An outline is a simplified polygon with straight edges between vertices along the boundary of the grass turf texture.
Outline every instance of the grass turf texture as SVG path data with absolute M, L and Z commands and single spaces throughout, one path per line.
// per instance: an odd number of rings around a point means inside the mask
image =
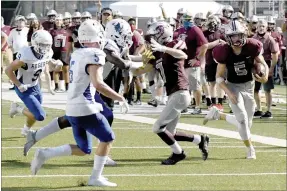
M 188 156 L 187 159 L 174 166 L 164 166 L 160 165 L 160 161 L 168 157 L 170 153 L 170 149 L 155 135 L 153 134 L 151 125 L 116 120 L 113 126 L 116 136 L 116 140 L 113 145 L 115 148 L 111 150 L 111 154 L 118 163 L 117 167 L 105 167 L 104 174 L 112 181 L 117 183 L 118 187 L 111 189 L 126 190 L 227 190 L 284 190 L 286 187 L 286 174 L 270 174 L 260 175 L 255 173 L 281 173 L 286 172 L 286 149 L 255 143 L 257 154 L 257 160 L 252 161 L 244 159 L 245 155 L 245 148 L 221 148 L 217 146 L 243 146 L 242 141 L 214 136 L 211 136 L 210 149 L 210 156 L 208 160 L 203 162 L 201 158 L 201 154 L 197 147 L 191 143 L 180 143 L 184 148 Z M 10 102 L 3 101 L 2 104 L 2 190 L 41 190 L 45 189 L 78 190 L 104 190 L 101 188 L 83 186 L 87 181 L 91 172 L 93 164 L 93 155 L 81 157 L 72 156 L 68 157 L 55 158 L 47 161 L 38 173 L 40 177 L 10 178 L 4 176 L 9 176 L 30 175 L 30 163 L 36 149 L 32 149 L 27 157 L 24 157 L 22 147 L 25 142 L 25 138 L 21 137 L 20 132 L 25 118 L 21 116 L 17 116 L 13 119 L 8 118 L 8 113 Z M 35 145 L 35 147 L 44 147 L 57 146 L 69 143 L 74 143 L 71 129 L 66 129 L 48 137 Z M 256 134 L 260 134 L 259 130 L 264 131 L 264 135 L 284 138 L 278 135 L 286 135 L 286 129 L 270 127 L 262 127 L 262 123 L 255 122 L 252 131 L 258 127 Z M 50 122 L 54 117 L 63 115 L 64 111 L 45 108 L 48 116 L 44 122 L 36 123 L 36 129 Z M 180 122 L 187 122 L 195 124 L 202 124 L 202 117 L 196 116 L 183 116 Z M 85 175 L 87 176 L 67 177 L 41 177 L 41 175 Z M 209 126 L 219 128 L 225 128 L 223 124 L 212 125 L 214 122 L 208 124 Z M 246 176 L 238 176 L 238 174 L 250 174 Z M 94 139 L 94 147 L 98 142 Z M 206 176 L 199 176 L 199 174 L 206 174 Z M 108 191 L 112 188 L 104 188 Z M 8 148 L 10 147 L 21 147 L 19 148 Z M 276 116 L 273 120 L 278 120 Z M 274 135 L 274 131 L 279 131 L 275 134 Z M 284 124 L 286 128 L 286 120 Z

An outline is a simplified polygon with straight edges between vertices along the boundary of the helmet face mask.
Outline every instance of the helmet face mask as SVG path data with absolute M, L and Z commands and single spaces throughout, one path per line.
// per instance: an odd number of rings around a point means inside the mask
M 240 34 L 235 34 L 227 35 L 227 39 L 228 43 L 232 46 L 238 47 L 242 47 L 246 42 L 246 35 L 243 33 L 238 33 Z
M 34 48 L 35 52 L 36 52 L 41 55 L 45 55 L 46 53 L 50 52 L 52 45 L 52 41 L 53 43 L 52 37 L 49 32 L 48 32 L 44 30 L 39 30 L 35 32 L 34 32 L 31 38 L 31 43 Z
M 211 20 L 207 22 L 207 27 L 210 32 L 214 32 L 218 30 L 219 26 L 217 22 L 215 20 Z
M 226 40 L 230 46 L 235 47 L 242 47 L 246 42 L 247 37 L 246 33 L 246 29 L 243 25 L 243 24 L 238 21 L 231 21 L 227 26 L 225 30 L 225 34 Z

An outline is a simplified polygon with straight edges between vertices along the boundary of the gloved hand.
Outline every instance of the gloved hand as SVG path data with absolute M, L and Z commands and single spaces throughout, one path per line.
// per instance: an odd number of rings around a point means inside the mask
M 126 114 L 129 110 L 129 106 L 127 102 L 126 101 L 125 99 L 124 101 L 120 101 L 119 103 L 120 107 L 120 112 L 124 114 Z
M 146 49 L 144 53 L 142 55 L 142 60 L 143 64 L 148 64 L 150 60 L 155 59 L 155 56 L 154 56 L 152 51 L 147 49 Z
M 24 84 L 21 84 L 18 88 L 21 93 L 25 92 L 28 88 L 28 85 Z
M 158 43 L 153 39 L 151 39 L 151 49 L 154 51 L 162 52 L 165 53 L 167 49 L 167 47 L 159 44 L 160 43 Z

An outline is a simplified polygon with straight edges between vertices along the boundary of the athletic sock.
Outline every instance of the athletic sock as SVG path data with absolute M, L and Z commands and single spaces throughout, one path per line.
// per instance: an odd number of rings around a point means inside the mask
M 101 156 L 95 155 L 94 158 L 94 164 L 91 177 L 93 177 L 95 179 L 99 179 L 102 175 L 102 174 L 106 160 L 107 160 L 107 156 Z
M 55 158 L 53 157 L 62 156 L 70 156 L 72 154 L 72 150 L 70 145 L 68 144 L 60 146 L 57 147 L 49 148 L 44 149 L 44 155 L 46 159 Z
M 58 123 L 58 118 L 54 118 L 51 122 L 42 128 L 37 131 L 35 137 L 36 141 L 38 141 L 46 137 L 51 134 L 52 134 L 61 130 Z

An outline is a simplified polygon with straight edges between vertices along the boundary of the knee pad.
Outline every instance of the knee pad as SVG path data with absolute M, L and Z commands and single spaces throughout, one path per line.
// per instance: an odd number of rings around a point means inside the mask
M 80 150 L 82 151 L 86 154 L 91 154 L 92 149 L 87 147 L 84 147 L 82 148 L 78 145 L 77 144 L 78 148 L 82 149 Z
M 71 127 L 71 125 L 67 118 L 64 116 L 60 117 L 58 119 L 59 128 L 61 129 L 64 129 L 68 127 Z
M 45 114 L 40 114 L 36 116 L 35 115 L 35 119 L 38 121 L 44 121 L 44 120 L 46 116 Z

